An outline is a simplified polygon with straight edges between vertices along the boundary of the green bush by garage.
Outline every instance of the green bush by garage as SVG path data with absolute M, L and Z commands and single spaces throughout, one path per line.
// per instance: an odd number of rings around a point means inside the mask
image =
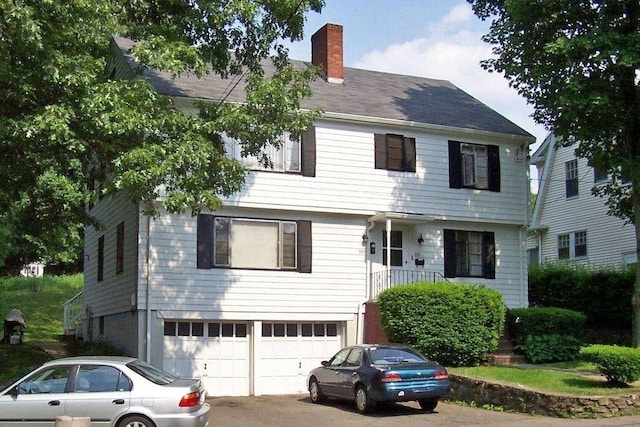
M 421 283 L 391 288 L 379 294 L 378 305 L 384 330 L 391 341 L 404 343 L 413 346 L 430 358 L 448 366 L 477 366 L 496 350 L 499 339 L 503 332 L 505 309 L 504 301 L 500 292 L 476 285 L 460 284 L 437 282 L 439 283 Z

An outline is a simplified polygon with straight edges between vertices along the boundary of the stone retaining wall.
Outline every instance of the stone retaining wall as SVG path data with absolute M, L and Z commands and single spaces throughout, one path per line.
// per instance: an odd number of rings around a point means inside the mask
M 611 396 L 577 396 L 554 394 L 547 393 L 525 388 L 519 388 L 495 382 L 487 382 L 483 380 L 457 375 L 449 373 L 452 391 L 446 400 L 467 402 L 477 407 L 488 405 L 499 407 L 506 411 L 511 411 L 555 417 L 588 418 L 596 418 L 635 414 L 640 413 L 640 394 L 617 395 Z

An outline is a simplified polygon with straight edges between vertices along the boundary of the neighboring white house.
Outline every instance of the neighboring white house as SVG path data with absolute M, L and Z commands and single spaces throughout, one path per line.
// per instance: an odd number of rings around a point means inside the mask
M 155 219 L 143 216 L 141 207 L 131 203 L 124 194 L 96 201 L 91 211 L 105 226 L 100 230 L 89 226 L 85 232 L 85 283 L 83 299 L 87 316 L 84 334 L 91 339 L 105 337 L 143 359 L 181 375 L 203 377 L 210 395 L 254 395 L 304 392 L 307 373 L 342 346 L 362 342 L 364 305 L 387 287 L 420 280 L 443 280 L 478 284 L 500 291 L 509 307 L 527 307 L 527 235 L 529 190 L 527 152 L 535 137 L 447 81 L 342 67 L 342 26 L 327 24 L 312 37 L 313 61 L 327 72 L 311 85 L 314 95 L 303 103 L 303 108 L 321 107 L 324 113 L 299 141 L 286 140 L 285 150 L 274 154 L 275 170 L 256 170 L 249 175 L 244 189 L 226 200 L 223 208 L 197 216 L 164 214 Z M 216 102 L 229 83 L 216 77 L 197 78 L 186 74 L 172 81 L 166 73 L 150 72 L 143 74 L 159 92 L 188 107 L 194 99 Z M 133 42 L 119 38 L 114 40 L 113 74 L 118 78 L 134 78 L 128 51 Z M 227 97 L 227 102 L 243 102 L 241 87 Z M 234 155 L 234 141 L 228 141 L 229 155 Z
M 623 266 L 637 263 L 634 225 L 625 224 L 620 218 L 607 215 L 607 207 L 604 199 L 593 195 L 591 191 L 593 187 L 607 182 L 608 177 L 588 165 L 587 159 L 575 156 L 575 147 L 563 147 L 553 134 L 549 135 L 531 158 L 530 163 L 537 167 L 540 179 L 539 190 L 532 217 L 528 247 L 531 263 L 552 262 L 569 262 L 591 267 L 606 266 Z

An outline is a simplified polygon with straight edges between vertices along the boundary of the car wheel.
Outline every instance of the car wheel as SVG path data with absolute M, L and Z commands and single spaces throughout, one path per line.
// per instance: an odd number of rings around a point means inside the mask
M 357 410 L 362 414 L 370 413 L 376 404 L 370 398 L 368 394 L 365 386 L 361 385 L 356 388 L 355 393 L 355 402 Z
M 309 388 L 310 398 L 312 403 L 318 404 L 326 401 L 326 397 L 322 391 L 315 377 L 310 380 Z
M 438 399 L 436 398 L 434 399 L 429 399 L 419 400 L 418 402 L 420 406 L 424 411 L 431 412 L 435 409 L 438 403 Z
M 135 416 L 129 416 L 125 417 L 118 423 L 118 427 L 155 427 L 155 424 L 146 417 L 134 415 Z

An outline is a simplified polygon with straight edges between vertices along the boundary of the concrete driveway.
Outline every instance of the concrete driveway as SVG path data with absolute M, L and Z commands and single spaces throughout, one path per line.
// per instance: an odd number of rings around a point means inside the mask
M 631 416 L 591 420 L 573 420 L 534 416 L 512 413 L 505 413 L 461 406 L 451 403 L 440 403 L 433 413 L 423 413 L 415 402 L 380 408 L 371 415 L 365 416 L 358 414 L 355 410 L 352 403 L 331 401 L 322 405 L 312 404 L 307 395 L 287 395 L 281 396 L 238 397 L 214 397 L 206 400 L 212 405 L 209 420 L 209 427 L 255 427 L 272 426 L 283 427 L 366 426 L 394 427 L 413 426 L 500 426 L 636 426 L 640 425 L 640 416 Z

